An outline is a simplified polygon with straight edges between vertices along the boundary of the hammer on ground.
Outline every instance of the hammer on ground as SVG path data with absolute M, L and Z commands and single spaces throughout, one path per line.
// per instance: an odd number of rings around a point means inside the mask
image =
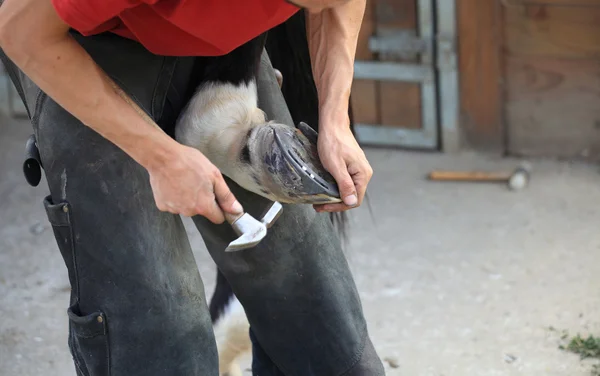
M 268 227 L 269 229 L 282 213 L 282 205 L 278 202 L 274 202 L 262 217 L 260 221 L 256 219 L 249 214 L 245 212 L 239 215 L 225 214 L 226 219 L 239 237 L 231 242 L 225 250 L 227 252 L 237 251 L 254 247 L 266 236 Z
M 439 170 L 431 172 L 429 175 L 429 180 L 442 181 L 458 181 L 481 182 L 505 182 L 510 190 L 521 190 L 527 186 L 530 178 L 530 166 L 523 164 L 511 172 L 494 172 L 472 171 L 443 171 Z

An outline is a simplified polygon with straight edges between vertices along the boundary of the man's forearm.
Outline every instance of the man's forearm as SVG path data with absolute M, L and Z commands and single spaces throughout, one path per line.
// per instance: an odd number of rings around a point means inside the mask
M 308 42 L 315 82 L 319 97 L 319 107 L 321 122 L 320 127 L 347 125 L 347 121 L 340 121 L 348 117 L 348 105 L 354 71 L 354 63 L 358 38 L 365 11 L 366 0 L 351 0 L 344 4 L 315 13 L 307 12 L 307 26 Z
M 166 161 L 175 148 L 176 142 L 163 132 L 150 118 L 139 112 L 128 103 L 124 94 L 93 61 L 84 49 L 71 37 L 67 34 L 41 38 L 30 33 L 40 33 L 35 30 L 14 30 L 20 27 L 18 19 L 12 22 L 9 14 L 6 26 L 13 31 L 13 36 L 3 35 L 1 39 L 3 49 L 10 59 L 46 93 L 65 109 L 85 124 L 118 146 L 145 167 L 157 166 Z M 6 2 L 2 7 L 8 7 Z M 19 13 L 15 12 L 17 18 Z

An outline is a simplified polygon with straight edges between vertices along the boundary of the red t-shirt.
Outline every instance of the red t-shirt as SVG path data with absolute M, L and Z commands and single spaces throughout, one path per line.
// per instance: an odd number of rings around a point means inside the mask
M 182 56 L 212 56 L 225 54 L 264 32 L 284 22 L 300 9 L 282 0 L 52 0 L 54 7 L 61 18 L 74 29 L 86 36 L 108 31 L 138 41 L 150 51 L 159 55 Z

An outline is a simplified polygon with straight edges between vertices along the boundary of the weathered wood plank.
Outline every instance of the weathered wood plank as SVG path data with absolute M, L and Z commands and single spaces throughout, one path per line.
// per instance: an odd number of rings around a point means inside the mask
M 544 5 L 549 5 L 558 6 L 566 8 L 583 8 L 593 6 L 600 6 L 600 0 L 502 0 L 507 7 L 529 5 L 527 6 Z
M 352 109 L 355 123 L 379 124 L 380 120 L 378 106 L 378 83 L 371 80 L 354 80 L 352 87 L 352 95 L 351 99 L 352 103 Z
M 505 14 L 505 49 L 508 54 L 515 55 L 565 57 L 566 58 L 600 58 L 600 1 L 594 0 L 598 7 L 528 6 L 518 6 L 506 7 Z
M 356 59 L 359 60 L 370 60 L 374 59 L 374 54 L 370 51 L 369 46 L 369 39 L 376 29 L 375 10 L 375 1 L 367 1 L 365 11 L 357 44 Z
M 421 89 L 419 84 L 395 82 L 380 82 L 380 107 L 382 123 L 387 126 L 392 126 L 413 129 L 418 129 L 422 128 L 421 104 Z
M 361 123 L 379 124 L 381 121 L 378 106 L 378 102 L 379 82 L 372 80 L 354 80 L 352 87 L 352 95 L 351 99 L 353 108 L 354 122 Z M 368 1 L 365 12 L 357 46 L 356 60 L 372 60 L 375 58 L 368 45 L 369 38 L 375 31 L 374 1 Z
M 415 83 L 379 82 L 379 102 L 382 125 L 417 129 L 422 128 L 421 113 L 421 94 L 420 85 Z M 376 32 L 381 35 L 398 30 L 416 30 L 418 26 L 417 7 L 417 0 L 376 0 Z M 378 60 L 383 61 L 410 62 L 416 62 L 416 59 L 400 59 L 380 55 Z
M 418 26 L 417 9 L 417 0 L 377 0 L 372 2 L 376 3 L 375 14 L 378 28 L 385 28 L 414 29 Z
M 505 151 L 504 127 L 502 119 L 503 104 L 501 84 L 502 80 L 501 53 L 502 28 L 501 7 L 497 1 L 487 0 L 457 0 L 460 85 L 461 99 L 461 125 L 465 143 L 475 149 L 497 152 Z
M 509 151 L 518 155 L 539 156 L 582 157 L 600 160 L 600 62 L 595 60 L 518 57 L 512 57 L 507 59 L 507 74 L 509 78 L 507 87 L 506 118 L 509 128 Z

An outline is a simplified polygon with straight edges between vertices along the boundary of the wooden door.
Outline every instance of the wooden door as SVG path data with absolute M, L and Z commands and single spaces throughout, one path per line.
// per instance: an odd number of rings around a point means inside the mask
M 391 145 L 421 148 L 436 148 L 438 144 L 437 125 L 437 108 L 434 60 L 434 33 L 433 0 L 368 0 L 367 7 L 359 39 L 355 69 L 355 78 L 352 90 L 352 104 L 358 139 L 361 144 Z
M 505 119 L 508 132 L 508 150 L 511 154 L 531 156 L 554 156 L 600 160 L 600 0 L 502 0 L 504 26 L 505 104 Z

